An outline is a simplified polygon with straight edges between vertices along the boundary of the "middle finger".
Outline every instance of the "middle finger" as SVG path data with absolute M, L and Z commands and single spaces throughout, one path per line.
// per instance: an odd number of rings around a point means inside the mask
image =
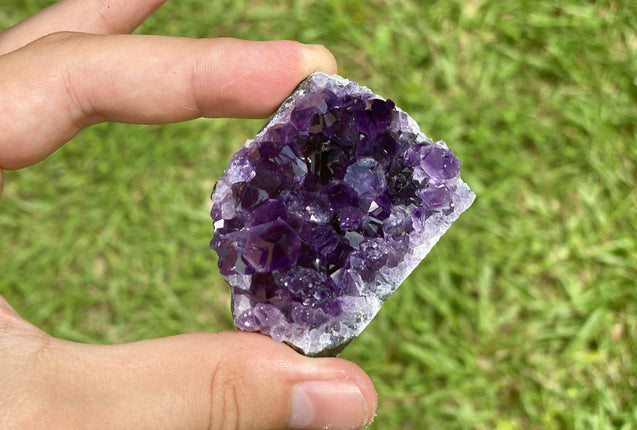
M 57 32 L 68 31 L 101 34 L 129 33 L 139 25 L 166 0 L 62 0 L 46 8 L 27 19 L 0 34 L 0 56 L 21 47 L 45 35 Z

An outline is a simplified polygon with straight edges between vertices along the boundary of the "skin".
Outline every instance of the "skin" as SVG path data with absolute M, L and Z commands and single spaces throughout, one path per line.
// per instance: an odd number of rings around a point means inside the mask
M 0 295 L 0 428 L 199 429 L 283 429 L 293 425 L 308 428 L 365 428 L 375 413 L 377 401 L 375 390 L 368 376 L 354 364 L 337 358 L 309 359 L 263 335 L 237 332 L 192 334 L 111 346 L 81 344 L 53 338 L 20 317 Z M 2 187 L 2 170 L 21 169 L 44 159 L 84 128 L 103 121 L 151 124 L 182 121 L 199 117 L 267 117 L 302 79 L 318 68 L 328 73 L 336 73 L 336 60 L 324 47 L 288 41 L 252 42 L 233 39 L 189 39 L 125 34 L 133 30 L 161 4 L 162 0 L 63 0 L 0 34 L 0 194 Z M 293 417 L 310 398 L 314 408 L 309 419 Z M 344 394 L 338 402 L 315 393 L 331 392 Z M 301 385 L 307 388 L 302 396 L 296 395 Z M 359 397 L 352 396 L 348 387 L 353 387 Z

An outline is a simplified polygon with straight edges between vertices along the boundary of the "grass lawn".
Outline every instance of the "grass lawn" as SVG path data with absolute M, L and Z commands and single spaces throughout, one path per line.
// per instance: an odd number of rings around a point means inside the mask
M 463 162 L 463 176 L 478 198 L 360 336 L 341 355 L 366 369 L 379 391 L 380 408 L 373 429 L 637 429 L 637 5 L 634 1 L 448 0 L 354 0 L 240 1 L 172 0 L 147 21 L 138 32 L 198 37 L 227 36 L 261 40 L 283 38 L 327 45 L 337 57 L 341 74 L 369 87 L 412 114 L 429 137 L 445 140 Z M 82 342 L 115 343 L 188 332 L 232 329 L 228 292 L 208 245 L 212 233 L 209 194 L 232 153 L 261 127 L 262 121 L 213 119 L 161 126 L 103 124 L 84 131 L 50 158 L 30 168 L 6 174 L 4 198 L 0 202 L 0 292 L 25 317 L 55 336 Z M 0 30 L 53 2 L 46 0 L 3 0 L 0 6 Z

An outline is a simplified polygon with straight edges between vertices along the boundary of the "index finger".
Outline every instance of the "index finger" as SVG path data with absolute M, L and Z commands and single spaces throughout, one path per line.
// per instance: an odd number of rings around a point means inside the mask
M 149 124 L 183 121 L 200 117 L 267 117 L 290 94 L 299 82 L 317 69 L 336 74 L 336 60 L 324 47 L 289 41 L 256 42 L 233 39 L 189 39 L 158 36 L 122 35 L 103 36 L 65 33 L 48 36 L 0 58 L 0 168 L 17 169 L 36 163 L 47 156 L 85 127 L 103 121 Z

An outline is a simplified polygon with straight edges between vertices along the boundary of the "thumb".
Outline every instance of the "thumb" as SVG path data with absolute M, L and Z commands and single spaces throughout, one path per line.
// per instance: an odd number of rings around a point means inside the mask
M 260 334 L 232 333 L 186 335 L 114 346 L 83 345 L 59 340 L 59 350 L 55 354 L 57 376 L 44 382 L 59 381 L 46 389 L 55 391 L 47 398 L 58 399 L 53 408 L 58 419 L 79 418 L 78 427 L 118 428 L 209 429 L 232 429 L 253 430 L 296 428 L 303 429 L 363 429 L 370 423 L 376 408 L 376 393 L 370 380 L 360 368 L 345 360 L 333 358 L 309 358 L 299 355 L 287 346 Z M 60 421 L 64 428 L 68 428 L 68 421 Z M 48 350 L 53 354 L 56 348 L 52 347 Z

